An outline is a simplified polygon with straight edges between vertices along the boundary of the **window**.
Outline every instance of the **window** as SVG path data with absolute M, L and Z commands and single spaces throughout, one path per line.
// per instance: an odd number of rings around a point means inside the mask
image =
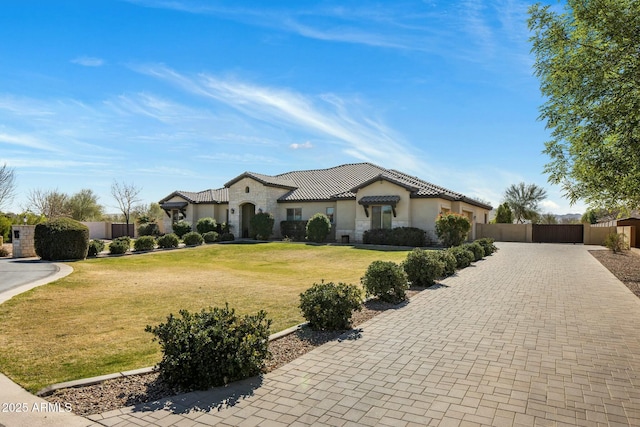
M 381 206 L 371 206 L 371 229 L 392 229 L 392 213 L 393 211 L 391 205 L 385 205 Z
M 287 221 L 297 221 L 302 220 L 302 209 L 300 208 L 287 208 Z
M 329 219 L 331 224 L 335 223 L 334 222 L 334 208 L 332 207 L 327 207 L 326 210 L 326 215 Z
M 171 210 L 172 217 L 172 221 L 175 222 L 177 222 L 185 218 L 181 211 L 177 209 L 172 209 L 174 210 Z
M 250 193 L 250 189 L 249 186 L 246 186 L 245 189 L 245 193 Z

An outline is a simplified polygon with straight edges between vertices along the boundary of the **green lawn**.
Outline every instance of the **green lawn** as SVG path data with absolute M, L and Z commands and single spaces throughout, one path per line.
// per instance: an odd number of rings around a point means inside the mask
M 69 264 L 75 269 L 70 276 L 20 295 L 0 306 L 0 369 L 13 380 L 32 392 L 54 383 L 154 365 L 162 358 L 158 344 L 152 341 L 152 335 L 144 332 L 145 326 L 164 322 L 169 313 L 177 314 L 180 309 L 197 310 L 210 306 L 220 306 L 227 302 L 241 314 L 254 313 L 263 308 L 273 320 L 272 333 L 304 321 L 298 309 L 299 294 L 316 282 L 325 281 L 357 283 L 369 264 L 376 259 L 400 262 L 406 258 L 408 251 L 384 251 L 361 249 L 348 246 L 320 246 L 277 242 L 261 244 L 235 244 L 213 245 L 141 255 L 87 260 Z

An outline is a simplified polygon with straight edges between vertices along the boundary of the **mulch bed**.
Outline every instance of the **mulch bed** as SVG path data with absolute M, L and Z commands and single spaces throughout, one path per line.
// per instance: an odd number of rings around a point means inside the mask
M 589 252 L 604 266 L 632 291 L 636 296 L 640 297 L 640 255 L 632 251 L 624 251 L 620 253 L 614 253 L 609 250 L 594 250 Z
M 184 392 L 170 387 L 159 379 L 159 374 L 155 372 L 150 374 L 134 375 L 105 381 L 98 384 L 82 387 L 61 389 L 43 398 L 51 402 L 63 404 L 71 404 L 75 414 L 86 416 L 160 399 Z M 284 337 L 271 341 L 269 347 L 272 357 L 266 364 L 266 371 L 270 372 L 284 365 L 321 345 L 339 338 L 347 331 L 314 331 L 309 328 L 304 327 Z M 371 300 L 364 303 L 362 310 L 353 314 L 352 319 L 352 325 L 356 327 L 386 310 L 398 308 L 396 305 L 375 300 Z M 418 288 L 407 291 L 407 297 L 412 297 L 423 289 Z

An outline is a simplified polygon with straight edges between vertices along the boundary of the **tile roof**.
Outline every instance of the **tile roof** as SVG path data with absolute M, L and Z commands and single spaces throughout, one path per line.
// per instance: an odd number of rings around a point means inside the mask
M 416 177 L 391 169 L 386 169 L 370 163 L 359 163 L 355 164 L 346 164 L 326 169 L 291 172 L 275 176 L 282 179 L 287 179 L 296 184 L 297 188 L 280 197 L 279 201 L 303 201 L 349 199 L 355 199 L 357 190 L 377 180 L 382 179 L 389 181 L 408 189 L 411 193 L 411 198 L 433 198 L 437 197 L 455 201 L 464 201 L 474 205 L 491 209 L 490 205 L 467 197 L 460 193 L 455 192 L 428 182 Z
M 176 191 L 161 201 L 161 203 L 175 196 L 179 196 L 193 203 L 225 203 L 229 201 L 227 188 L 247 176 L 265 185 L 288 189 L 290 190 L 277 200 L 283 202 L 306 201 L 322 201 L 346 199 L 355 199 L 357 190 L 380 179 L 392 182 L 409 190 L 412 198 L 441 198 L 453 201 L 462 201 L 491 210 L 491 205 L 467 197 L 460 193 L 452 191 L 399 171 L 385 168 L 369 163 L 355 163 L 342 165 L 326 169 L 293 171 L 273 176 L 250 172 L 246 172 L 226 183 L 224 188 L 199 192 Z
M 175 191 L 160 201 L 160 204 L 164 203 L 172 198 L 177 196 L 182 198 L 193 204 L 209 204 L 228 203 L 228 188 L 221 188 L 219 189 L 210 189 L 198 192 L 180 191 Z

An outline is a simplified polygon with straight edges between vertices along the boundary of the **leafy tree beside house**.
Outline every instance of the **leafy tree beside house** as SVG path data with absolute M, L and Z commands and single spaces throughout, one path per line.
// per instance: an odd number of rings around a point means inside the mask
M 517 223 L 523 223 L 527 220 L 532 222 L 536 222 L 539 212 L 539 203 L 546 198 L 547 194 L 545 189 L 534 184 L 526 184 L 523 182 L 512 185 L 505 190 L 504 196 L 504 200 L 510 208 Z
M 540 90 L 546 101 L 540 108 L 540 118 L 551 132 L 551 138 L 546 144 L 545 152 L 552 160 L 544 167 L 550 182 L 561 185 L 570 201 L 585 200 L 589 205 L 610 208 L 623 207 L 630 211 L 640 206 L 640 192 L 637 187 L 640 180 L 640 151 L 637 144 L 640 139 L 639 113 L 640 85 L 640 62 L 637 57 L 640 47 L 640 2 L 636 0 L 602 0 L 596 1 L 568 0 L 563 3 L 564 11 L 559 11 L 556 5 L 534 4 L 529 10 L 528 26 L 533 35 L 531 39 L 535 73 L 540 82 Z

